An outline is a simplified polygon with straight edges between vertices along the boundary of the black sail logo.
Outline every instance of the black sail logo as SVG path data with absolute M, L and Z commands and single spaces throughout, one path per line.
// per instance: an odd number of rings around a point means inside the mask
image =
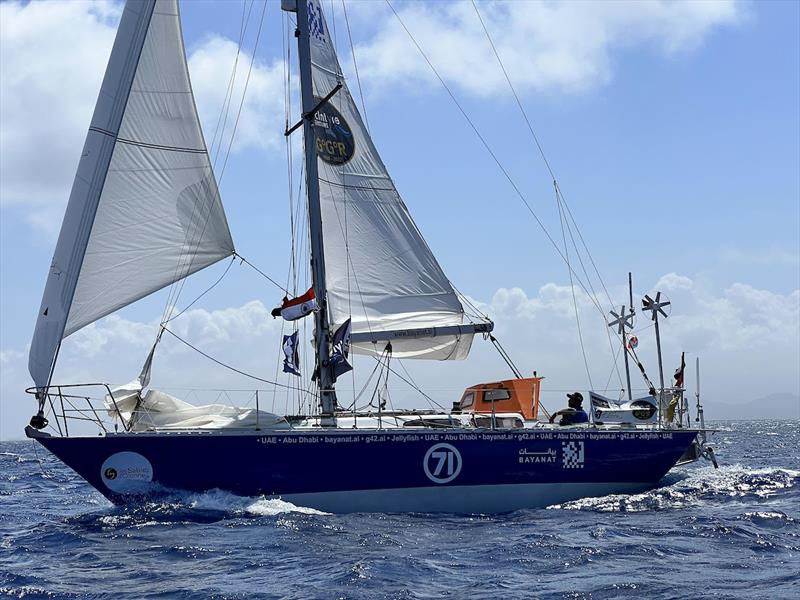
M 341 114 L 328 101 L 314 113 L 315 136 L 318 156 L 325 162 L 332 165 L 342 165 L 346 163 L 353 157 L 355 148 L 354 136 L 349 126 Z M 321 101 L 317 97 L 317 102 Z

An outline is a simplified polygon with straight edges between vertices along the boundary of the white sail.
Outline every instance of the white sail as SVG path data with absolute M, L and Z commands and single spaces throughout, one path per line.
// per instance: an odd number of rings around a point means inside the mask
M 29 370 L 38 388 L 47 384 L 60 341 L 84 326 L 232 254 L 234 248 L 199 123 L 186 64 L 177 0 L 131 0 L 125 6 L 70 197 L 47 281 L 29 357 Z
M 322 100 L 341 83 L 343 87 L 315 113 L 315 118 L 328 306 L 334 328 L 352 318 L 352 342 L 355 352 L 380 354 L 391 340 L 394 356 L 410 358 L 463 359 L 469 352 L 475 328 L 465 323 L 462 304 L 410 215 L 372 141 L 342 75 L 329 30 L 317 0 L 308 0 L 309 25 L 314 95 Z

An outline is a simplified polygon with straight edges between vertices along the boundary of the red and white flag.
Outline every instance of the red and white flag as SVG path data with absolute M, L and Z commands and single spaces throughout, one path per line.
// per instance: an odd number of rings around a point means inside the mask
M 684 384 L 685 365 L 685 354 L 683 351 L 681 354 L 681 363 L 680 367 L 676 370 L 674 375 L 675 383 L 675 387 L 679 388 L 683 388 Z
M 311 313 L 320 310 L 312 286 L 306 293 L 290 300 L 285 296 L 280 306 L 270 311 L 273 317 L 281 316 L 288 321 L 293 321 L 304 317 Z

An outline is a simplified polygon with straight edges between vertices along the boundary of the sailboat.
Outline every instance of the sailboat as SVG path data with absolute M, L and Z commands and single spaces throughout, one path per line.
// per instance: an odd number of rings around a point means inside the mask
M 594 418 L 571 425 L 540 417 L 541 377 L 515 377 L 467 387 L 451 410 L 387 410 L 381 400 L 370 412 L 343 409 L 337 395 L 336 380 L 351 368 L 350 353 L 370 355 L 384 368 L 390 359 L 459 360 L 467 358 L 475 336 L 490 337 L 494 324 L 487 318 L 467 318 L 462 301 L 420 233 L 376 149 L 343 76 L 319 0 L 282 0 L 281 9 L 295 15 L 302 105 L 299 123 L 286 134 L 302 128 L 312 287 L 305 294 L 283 300 L 277 316 L 314 319 L 313 407 L 309 414 L 286 417 L 250 407 L 196 406 L 149 387 L 157 340 L 138 378 L 123 386 L 54 383 L 52 379 L 62 340 L 85 326 L 236 253 L 195 106 L 185 55 L 177 0 L 128 0 L 123 12 L 62 225 L 31 344 L 29 367 L 39 408 L 25 431 L 115 504 L 134 503 L 178 491 L 200 492 L 217 489 L 248 496 L 264 496 L 332 512 L 377 511 L 488 513 L 543 506 L 589 496 L 637 492 L 651 487 L 704 439 L 704 429 L 665 420 L 652 397 L 615 411 L 601 395 L 592 395 Z M 77 413 L 98 423 L 100 435 L 69 435 L 69 420 Z M 297 335 L 284 337 L 287 370 L 296 370 Z M 103 404 L 97 408 L 85 393 L 74 388 L 98 385 Z

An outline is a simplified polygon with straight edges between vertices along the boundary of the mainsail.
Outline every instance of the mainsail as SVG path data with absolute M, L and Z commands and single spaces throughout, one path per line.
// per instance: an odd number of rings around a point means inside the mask
M 73 185 L 46 285 L 29 356 L 29 370 L 39 389 L 47 385 L 61 339 L 106 315 L 233 254 L 234 248 L 196 111 L 185 56 L 177 0 L 135 0 L 126 3 Z
M 330 319 L 334 330 L 352 317 L 352 345 L 355 352 L 378 354 L 391 342 L 394 356 L 407 358 L 462 359 L 469 353 L 474 332 L 491 330 L 491 322 L 476 325 L 465 323 L 462 304 L 410 215 L 374 145 L 344 79 L 321 8 L 317 0 L 308 0 L 308 11 L 314 96 L 324 100 L 339 84 L 342 88 L 314 114 L 324 244 L 327 296 Z

